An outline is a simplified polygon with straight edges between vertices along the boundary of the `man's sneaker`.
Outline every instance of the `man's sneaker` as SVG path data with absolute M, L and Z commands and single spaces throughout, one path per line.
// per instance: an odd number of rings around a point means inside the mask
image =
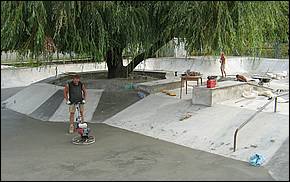
M 70 134 L 74 133 L 74 126 L 72 125 L 70 125 L 69 132 Z

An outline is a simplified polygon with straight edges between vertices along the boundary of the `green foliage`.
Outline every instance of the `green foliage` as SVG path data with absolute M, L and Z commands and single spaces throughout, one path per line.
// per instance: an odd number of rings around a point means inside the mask
M 36 2 L 24 1 L 11 2 L 9 1 L 1 1 L 1 50 L 16 50 L 22 52 L 29 50 L 36 54 L 41 52 L 43 47 L 45 30 L 46 18 L 46 12 L 42 2 L 34 1 Z
M 257 49 L 261 49 L 266 43 L 273 44 L 277 41 L 284 42 L 288 42 L 289 26 L 289 21 L 288 17 L 289 13 L 289 4 L 285 1 L 264 1 L 266 2 L 250 1 L 245 2 L 239 1 L 190 1 L 180 4 L 175 4 L 176 7 L 173 13 L 175 17 L 173 23 L 178 25 L 178 30 L 180 30 L 180 37 L 186 38 L 188 52 L 196 51 L 203 52 L 207 52 L 219 54 L 220 51 L 224 51 L 228 54 L 233 54 L 237 52 L 242 55 L 249 51 L 254 54 Z
M 186 47 L 189 52 L 217 54 L 222 50 L 228 54 L 254 54 L 268 44 L 272 45 L 277 42 L 288 43 L 289 25 L 289 5 L 287 1 L 268 1 L 262 2 L 252 1 L 139 1 L 1 1 L 1 52 L 10 50 L 25 53 L 31 53 L 37 56 L 44 53 L 44 41 L 46 37 L 52 37 L 59 52 L 67 53 L 71 52 L 96 58 L 98 60 L 103 60 L 107 51 L 115 48 L 122 50 L 124 54 L 134 57 L 143 52 L 154 55 L 148 50 L 158 42 L 164 45 L 175 36 L 186 41 Z

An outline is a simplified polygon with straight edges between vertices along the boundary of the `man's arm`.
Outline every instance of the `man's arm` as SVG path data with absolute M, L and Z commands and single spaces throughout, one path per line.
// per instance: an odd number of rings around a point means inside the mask
M 66 101 L 67 103 L 68 99 L 68 85 L 66 84 L 64 88 L 64 98 Z
M 83 99 L 86 100 L 87 92 L 84 84 L 82 84 L 82 89 L 83 93 L 82 91 L 83 95 Z

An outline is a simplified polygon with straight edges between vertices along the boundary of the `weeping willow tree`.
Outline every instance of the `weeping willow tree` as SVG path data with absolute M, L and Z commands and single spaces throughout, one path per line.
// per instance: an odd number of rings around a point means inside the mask
M 85 54 L 97 60 L 106 61 L 108 68 L 108 78 L 125 77 L 143 60 L 154 55 L 159 49 L 175 37 L 186 40 L 186 50 L 203 50 L 218 51 L 222 50 L 226 52 L 238 51 L 242 54 L 249 50 L 257 50 L 265 44 L 280 41 L 288 42 L 289 8 L 288 2 L 242 2 L 234 1 L 230 2 L 220 1 L 186 1 L 180 2 L 148 1 L 51 1 L 1 1 L 1 51 L 15 51 L 23 53 L 29 52 L 33 55 L 39 55 L 55 51 L 66 53 L 72 52 L 78 54 Z M 123 63 L 123 55 L 129 53 L 133 56 L 132 61 L 125 67 Z M 48 50 L 49 46 L 53 48 Z
M 44 44 L 45 41 L 52 38 L 57 51 L 66 53 L 71 52 L 78 54 L 87 54 L 97 60 L 105 60 L 108 67 L 108 78 L 125 77 L 126 73 L 130 73 L 138 63 L 154 54 L 160 47 L 166 43 L 167 38 L 163 36 L 163 31 L 166 23 L 159 22 L 162 15 L 167 15 L 164 11 L 171 3 L 143 2 L 126 1 L 122 2 L 111 2 L 65 1 L 61 2 L 45 1 L 35 1 L 31 2 L 27 1 L 2 1 L 1 4 L 1 51 L 5 51 L 10 50 L 24 53 L 29 51 L 32 55 L 39 55 L 46 52 Z M 123 66 L 122 55 L 127 51 L 134 55 L 133 61 L 126 67 Z
M 180 31 L 179 37 L 186 39 L 186 45 L 188 52 L 193 50 L 201 52 L 203 51 L 217 53 L 223 51 L 228 54 L 232 54 L 237 52 L 241 55 L 249 54 L 253 55 L 268 43 L 273 45 L 276 41 L 289 43 L 288 37 L 289 35 L 289 3 L 286 1 L 217 1 L 190 1 L 179 4 L 174 4 L 176 7 L 172 9 L 171 14 L 174 16 L 172 24 L 176 25 Z

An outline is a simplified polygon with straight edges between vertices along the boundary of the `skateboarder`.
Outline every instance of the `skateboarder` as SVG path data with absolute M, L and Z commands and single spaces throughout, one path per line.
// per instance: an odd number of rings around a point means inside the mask
M 69 106 L 70 118 L 70 122 L 69 133 L 73 133 L 74 131 L 74 123 L 73 125 L 74 119 L 75 109 L 75 104 L 80 103 L 80 113 L 82 122 L 84 122 L 84 104 L 86 99 L 87 93 L 84 85 L 81 81 L 80 83 L 80 77 L 77 73 L 75 76 L 74 74 L 72 81 L 71 81 L 65 85 L 64 90 L 64 98 Z

